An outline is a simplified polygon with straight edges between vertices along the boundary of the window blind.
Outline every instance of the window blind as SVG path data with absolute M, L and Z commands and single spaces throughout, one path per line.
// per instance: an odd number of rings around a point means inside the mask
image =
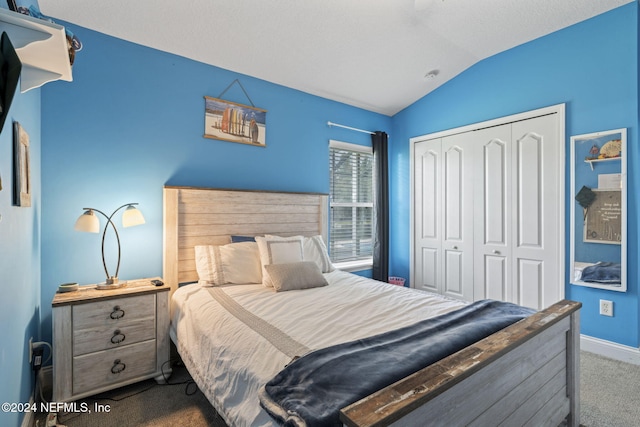
M 370 147 L 366 147 L 349 144 L 342 143 L 330 145 L 330 227 L 329 250 L 332 261 L 336 263 L 368 259 L 372 257 L 373 228 L 373 156 Z

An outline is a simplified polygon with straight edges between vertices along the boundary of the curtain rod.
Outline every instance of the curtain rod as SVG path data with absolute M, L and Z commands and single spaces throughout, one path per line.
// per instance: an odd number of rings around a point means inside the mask
M 338 124 L 330 121 L 328 121 L 327 124 L 329 127 L 334 126 L 346 129 L 364 133 L 370 134 L 372 135 L 376 133 L 374 132 L 373 132 L 356 128 Z

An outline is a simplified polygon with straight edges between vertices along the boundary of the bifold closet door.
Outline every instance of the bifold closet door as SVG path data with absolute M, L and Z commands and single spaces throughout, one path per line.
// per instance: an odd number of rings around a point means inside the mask
M 564 159 L 559 153 L 563 152 L 560 147 L 565 143 L 557 139 L 558 116 L 554 114 L 513 123 L 512 133 L 514 166 L 513 258 L 515 303 L 538 309 L 545 308 L 561 299 L 562 284 L 558 283 L 560 264 L 565 261 L 560 258 L 560 248 L 558 238 L 563 220 L 558 213 L 558 206 L 563 203 L 561 199 L 561 188 L 564 184 L 564 176 L 560 176 L 560 164 Z
M 442 254 L 442 293 L 447 296 L 470 301 L 474 300 L 473 288 L 474 278 L 473 263 L 474 237 L 473 233 L 474 193 L 474 170 L 475 156 L 473 151 L 477 148 L 474 139 L 473 133 L 465 133 L 442 138 L 442 157 L 443 163 L 442 172 L 443 176 L 441 190 L 443 195 L 442 206 L 443 217 Z
M 473 301 L 473 189 L 474 172 L 472 151 L 474 147 L 468 135 L 458 135 L 449 137 L 419 142 L 414 149 L 414 186 L 421 189 L 414 194 L 414 260 L 415 266 L 414 287 L 439 293 L 455 298 Z
M 441 289 L 440 283 L 442 274 L 440 266 L 442 243 L 442 222 L 441 207 L 442 203 L 441 180 L 442 175 L 441 170 L 442 165 L 441 156 L 441 139 L 417 142 L 414 147 L 414 220 L 414 277 L 412 287 L 419 289 L 440 293 Z
M 548 115 L 474 132 L 481 147 L 481 164 L 476 182 L 474 268 L 474 289 L 475 299 L 489 298 L 512 302 L 537 309 L 547 307 L 560 299 L 560 288 L 557 282 L 560 259 L 558 241 L 561 219 L 558 215 L 559 191 L 564 179 L 558 173 L 560 160 L 557 137 L 557 115 Z
M 475 218 L 474 231 L 475 237 L 474 258 L 474 294 L 476 300 L 486 298 L 504 301 L 514 301 L 512 282 L 511 252 L 512 228 L 512 161 L 511 124 L 477 130 L 472 133 L 478 144 L 478 163 L 475 193 L 476 199 L 474 208 Z

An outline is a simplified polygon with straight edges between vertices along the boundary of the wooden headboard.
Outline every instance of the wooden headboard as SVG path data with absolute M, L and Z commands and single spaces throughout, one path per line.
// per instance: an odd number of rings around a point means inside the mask
M 324 194 L 237 190 L 202 188 L 165 186 L 163 196 L 164 202 L 163 277 L 165 282 L 171 286 L 172 291 L 177 289 L 179 283 L 193 282 L 198 280 L 195 264 L 194 245 L 219 245 L 231 243 L 231 235 L 252 236 L 270 234 L 286 236 L 299 235 L 322 235 L 326 243 L 328 234 L 328 196 Z

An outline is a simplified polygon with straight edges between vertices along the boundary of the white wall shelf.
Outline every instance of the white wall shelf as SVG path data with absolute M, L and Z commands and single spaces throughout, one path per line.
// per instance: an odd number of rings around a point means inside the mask
M 594 170 L 594 166 L 593 163 L 605 162 L 612 161 L 620 160 L 622 158 L 620 157 L 610 157 L 612 158 L 595 159 L 589 160 L 591 159 L 585 159 L 585 163 L 589 163 L 591 167 L 591 170 Z
M 0 8 L 0 31 L 5 31 L 8 35 L 14 48 L 22 63 L 21 80 L 20 88 L 22 93 L 34 88 L 40 87 L 46 83 L 57 80 L 72 81 L 72 73 L 64 27 L 57 24 L 25 15 L 2 8 Z

